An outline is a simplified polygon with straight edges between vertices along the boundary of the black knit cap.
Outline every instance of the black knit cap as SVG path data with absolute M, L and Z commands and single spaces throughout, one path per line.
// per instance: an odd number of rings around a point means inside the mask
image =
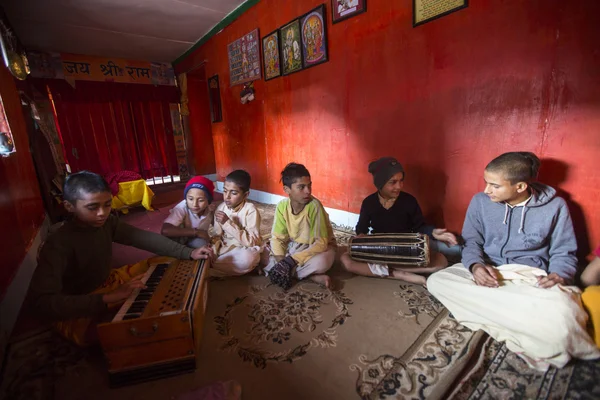
M 379 159 L 370 163 L 368 167 L 368 172 L 372 174 L 374 183 L 377 189 L 381 189 L 388 181 L 391 177 L 400 172 L 402 172 L 404 177 L 404 170 L 402 166 L 395 158 L 391 157 L 383 157 Z

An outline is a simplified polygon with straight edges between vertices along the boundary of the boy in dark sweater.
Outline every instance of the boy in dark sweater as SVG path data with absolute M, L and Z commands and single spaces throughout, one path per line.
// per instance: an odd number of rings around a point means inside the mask
M 358 223 L 356 227 L 356 233 L 360 236 L 368 234 L 371 228 L 373 234 L 386 233 L 402 233 L 419 232 L 427 235 L 450 246 L 457 246 L 457 240 L 455 235 L 443 229 L 437 229 L 425 223 L 421 210 L 415 198 L 411 195 L 402 191 L 405 174 L 402 166 L 397 160 L 391 157 L 385 157 L 369 164 L 369 172 L 373 175 L 374 183 L 378 190 L 363 200 Z M 390 268 L 385 264 L 365 263 L 352 260 L 347 252 L 340 257 L 346 270 L 353 273 L 366 276 L 386 277 L 424 285 L 427 279 L 420 273 L 432 273 L 447 266 L 448 262 L 442 253 L 431 251 L 430 264 L 426 267 L 396 267 Z M 431 248 L 436 250 L 437 246 L 433 240 Z
M 37 314 L 54 322 L 55 326 L 62 335 L 78 344 L 83 345 L 95 340 L 95 322 L 105 319 L 110 309 L 114 309 L 127 299 L 134 289 L 145 287 L 140 280 L 148 268 L 148 262 L 144 261 L 134 265 L 111 270 L 112 242 L 129 245 L 161 255 L 184 259 L 205 259 L 212 256 L 212 250 L 207 246 L 196 249 L 188 248 L 159 234 L 138 229 L 124 223 L 111 214 L 111 191 L 105 180 L 99 175 L 84 171 L 68 176 L 64 184 L 64 206 L 74 217 L 48 237 L 41 250 L 37 267 L 30 286 L 30 302 Z

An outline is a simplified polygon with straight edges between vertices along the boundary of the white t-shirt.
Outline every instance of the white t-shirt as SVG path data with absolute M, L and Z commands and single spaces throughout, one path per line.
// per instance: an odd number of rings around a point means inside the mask
M 202 215 L 199 217 L 193 213 L 189 210 L 186 204 L 185 198 L 172 209 L 170 210 L 170 214 L 164 221 L 164 223 L 168 223 L 177 227 L 183 226 L 184 228 L 207 229 L 212 221 L 206 221 L 206 215 Z M 208 207 L 204 210 L 204 214 L 208 214 Z

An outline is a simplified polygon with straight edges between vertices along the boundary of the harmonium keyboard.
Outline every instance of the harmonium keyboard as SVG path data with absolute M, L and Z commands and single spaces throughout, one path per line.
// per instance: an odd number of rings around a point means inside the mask
M 136 383 L 194 371 L 196 367 L 196 357 L 199 351 L 207 299 L 207 278 L 210 265 L 210 260 L 193 261 L 169 259 L 168 263 L 150 263 L 150 267 L 142 279 L 146 288 L 136 289 L 121 307 L 111 322 L 98 325 L 98 334 L 108 365 L 110 383 L 113 387 Z

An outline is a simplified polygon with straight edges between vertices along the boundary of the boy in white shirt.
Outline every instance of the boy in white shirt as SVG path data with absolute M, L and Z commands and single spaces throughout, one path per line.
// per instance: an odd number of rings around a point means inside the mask
M 209 240 L 208 230 L 212 222 L 215 208 L 212 204 L 214 190 L 214 186 L 212 181 L 202 176 L 196 176 L 189 180 L 184 190 L 184 199 L 170 210 L 170 215 L 165 219 L 160 233 L 192 248 L 198 248 L 207 244 Z
M 260 213 L 253 204 L 247 201 L 251 180 L 249 173 L 243 170 L 235 170 L 226 177 L 223 192 L 224 201 L 216 209 L 213 226 L 209 230 L 213 245 L 213 250 L 217 258 L 212 267 L 218 275 L 231 276 L 242 275 L 250 272 L 259 264 L 262 248 L 262 239 L 260 235 L 260 224 L 261 220 Z

